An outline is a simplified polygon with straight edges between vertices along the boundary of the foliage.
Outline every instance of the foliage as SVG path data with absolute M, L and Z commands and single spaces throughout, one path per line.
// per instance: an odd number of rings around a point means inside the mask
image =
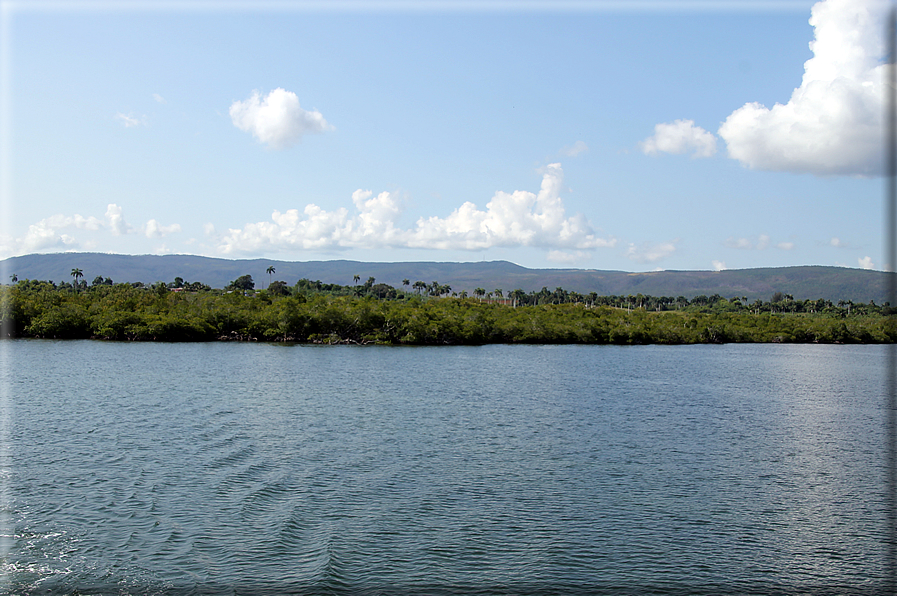
M 355 287 L 300 280 L 293 288 L 281 281 L 272 282 L 267 290 L 251 293 L 251 277 L 232 287 L 241 291 L 214 290 L 177 279 L 174 285 L 160 282 L 148 288 L 109 283 L 101 277 L 74 293 L 71 285 L 25 279 L 0 289 L 0 322 L 6 336 L 52 338 L 90 338 L 114 340 L 170 341 L 249 340 L 333 343 L 374 343 L 428 345 L 499 343 L 549 343 L 674 344 L 744 342 L 771 342 L 868 343 L 895 342 L 897 332 L 889 305 L 838 303 L 822 300 L 795 300 L 786 293 L 769 302 L 714 296 L 678 297 L 580 295 L 560 288 L 530 292 L 477 289 L 473 297 L 446 297 L 452 289 L 437 282 L 415 282 L 409 294 L 371 279 Z

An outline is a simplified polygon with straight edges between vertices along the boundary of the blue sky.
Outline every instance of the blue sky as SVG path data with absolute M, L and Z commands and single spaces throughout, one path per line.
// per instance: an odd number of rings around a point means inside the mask
M 297 2 L 254 5 L 193 2 L 149 3 L 3 2 L 3 128 L 1 257 L 38 252 L 91 251 L 136 254 L 186 253 L 220 257 L 294 260 L 441 261 L 507 260 L 529 267 L 565 267 L 643 271 L 662 269 L 698 270 L 819 264 L 882 269 L 881 86 L 885 3 L 858 0 L 758 3 L 706 2 L 592 2 L 563 4 L 426 2 L 323 5 Z

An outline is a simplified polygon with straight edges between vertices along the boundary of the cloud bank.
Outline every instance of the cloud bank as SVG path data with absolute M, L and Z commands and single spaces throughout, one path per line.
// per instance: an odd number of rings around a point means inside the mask
M 814 56 L 805 63 L 802 83 L 793 92 L 788 102 L 768 108 L 756 102 L 748 103 L 733 112 L 720 127 L 718 133 L 726 142 L 729 156 L 752 169 L 828 175 L 880 175 L 882 171 L 882 137 L 884 57 L 884 16 L 887 4 L 873 0 L 826 0 L 813 5 L 810 21 L 815 30 L 815 39 L 809 44 Z
M 84 234 L 91 235 L 100 232 L 106 232 L 116 237 L 141 231 L 125 221 L 120 206 L 113 203 L 108 205 L 103 218 L 91 216 L 56 214 L 30 225 L 26 234 L 19 238 L 3 238 L 0 242 L 0 252 L 7 255 L 28 254 L 52 249 L 63 250 L 76 250 L 94 246 L 93 241 L 83 239 Z M 156 238 L 180 231 L 180 224 L 165 226 L 158 223 L 155 219 L 150 219 L 142 229 L 143 233 L 149 238 Z
M 731 248 L 745 250 L 766 250 L 770 245 L 771 240 L 769 236 L 765 234 L 761 234 L 756 241 L 742 237 L 741 238 L 729 237 L 724 243 L 726 247 Z M 795 246 L 793 242 L 779 242 L 774 246 L 781 250 L 791 250 Z
M 482 210 L 473 202 L 466 202 L 445 217 L 420 217 L 412 228 L 403 228 L 397 223 L 403 209 L 397 198 L 387 191 L 375 195 L 369 190 L 357 190 L 352 194 L 353 211 L 343 208 L 327 211 L 314 204 L 307 205 L 301 210 L 274 211 L 269 222 L 250 223 L 239 229 L 231 229 L 219 238 L 218 251 L 225 255 L 254 254 L 288 250 L 402 248 L 480 250 L 495 247 L 538 247 L 556 251 L 563 250 L 584 251 L 602 247 L 613 247 L 617 240 L 597 237 L 588 221 L 580 214 L 567 216 L 560 194 L 564 176 L 561 165 L 556 163 L 546 167 L 542 173 L 542 183 L 538 194 L 526 191 L 497 192 Z
M 303 135 L 324 132 L 333 128 L 318 111 L 308 111 L 301 108 L 297 95 L 278 87 L 263 98 L 257 90 L 250 98 L 243 101 L 236 101 L 228 108 L 233 125 L 242 131 L 251 133 L 257 140 L 273 149 L 285 149 L 298 143 Z

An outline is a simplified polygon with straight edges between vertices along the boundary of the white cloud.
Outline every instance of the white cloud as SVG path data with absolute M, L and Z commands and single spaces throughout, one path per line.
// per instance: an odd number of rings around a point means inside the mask
M 874 267 L 871 257 L 867 256 L 858 259 L 858 263 L 860 268 L 864 269 L 869 270 L 873 269 Z
M 526 191 L 497 192 L 482 210 L 470 202 L 466 202 L 445 217 L 421 217 L 412 228 L 404 229 L 397 224 L 402 205 L 391 193 L 383 192 L 375 196 L 371 191 L 359 189 L 352 194 L 354 209 L 352 213 L 344 207 L 329 212 L 311 203 L 302 210 L 274 211 L 270 222 L 249 223 L 241 229 L 231 229 L 219 239 L 219 252 L 226 254 L 257 253 L 274 250 L 364 248 L 407 248 L 480 250 L 492 247 L 517 247 L 524 246 L 582 251 L 615 245 L 616 240 L 597 237 L 586 219 L 581 215 L 567 216 L 560 195 L 563 179 L 561 164 L 551 164 L 544 169 L 541 188 L 538 194 Z
M 105 216 L 109 227 L 113 235 L 122 235 L 131 231 L 133 229 L 124 220 L 121 207 L 115 204 L 108 204 Z
M 575 157 L 582 153 L 588 151 L 588 147 L 586 143 L 580 140 L 575 142 L 572 146 L 566 146 L 561 150 L 561 154 L 571 157 Z
M 654 262 L 667 257 L 673 253 L 676 249 L 678 239 L 671 242 L 659 243 L 643 243 L 637 246 L 632 242 L 624 254 L 628 258 L 640 262 Z
M 771 238 L 766 234 L 760 234 L 756 241 L 744 237 L 740 238 L 730 237 L 723 243 L 729 248 L 748 250 L 764 250 L 770 246 Z M 784 250 L 790 250 L 795 247 L 793 242 L 778 242 L 775 247 Z
M 163 226 L 154 219 L 150 219 L 146 224 L 144 228 L 144 232 L 147 238 L 159 238 L 173 233 L 180 232 L 181 228 L 179 224 L 174 224 L 167 226 Z
M 104 226 L 103 221 L 93 217 L 84 217 L 80 215 L 68 216 L 57 214 L 39 221 L 29 226 L 28 230 L 24 238 L 17 239 L 14 243 L 13 252 L 19 254 L 29 253 L 52 248 L 61 248 L 68 249 L 77 247 L 78 245 L 74 237 L 59 230 L 69 229 L 97 230 Z
M 725 262 L 717 260 L 713 260 L 712 265 L 715 271 L 722 271 L 727 269 Z
M 141 119 L 129 114 L 117 113 L 115 118 L 121 122 L 126 128 L 135 127 L 145 123 L 145 117 Z
M 692 151 L 692 157 L 710 157 L 716 153 L 716 139 L 714 135 L 695 124 L 693 120 L 684 120 L 680 119 L 670 123 L 663 123 L 655 125 L 655 134 L 639 144 L 643 152 L 648 155 L 655 155 L 660 152 L 675 154 L 681 154 Z
M 833 237 L 830 241 L 830 245 L 837 248 L 848 248 L 849 246 L 848 244 L 842 241 L 838 238 L 837 237 Z
M 814 56 L 804 64 L 804 75 L 800 86 L 794 90 L 787 104 L 776 104 L 770 109 L 756 102 L 748 103 L 732 113 L 720 127 L 718 133 L 726 142 L 729 156 L 754 169 L 828 175 L 872 175 L 881 173 L 884 63 L 884 12 L 889 3 L 872 0 L 826 0 L 813 5 L 809 23 L 815 28 L 815 40 L 809 44 Z
M 246 101 L 236 101 L 230 106 L 229 113 L 233 124 L 242 131 L 250 132 L 256 139 L 274 149 L 284 149 L 297 143 L 303 135 L 324 132 L 332 129 L 319 111 L 307 111 L 301 108 L 297 95 L 278 87 L 263 98 L 257 90 Z
M 737 238 L 730 237 L 725 241 L 725 245 L 730 248 L 743 249 L 754 249 L 754 243 L 746 238 Z
M 583 251 L 570 252 L 559 250 L 549 250 L 546 259 L 552 262 L 565 263 L 572 263 L 581 262 L 589 258 L 590 254 Z
M 115 236 L 127 234 L 136 230 L 124 220 L 121 207 L 115 204 L 109 204 L 103 218 L 91 216 L 56 214 L 41 220 L 29 226 L 25 236 L 13 239 L 7 237 L 0 242 L 0 252 L 12 255 L 33 253 L 50 249 L 65 250 L 85 250 L 98 246 L 95 236 L 97 232 L 107 232 Z M 93 234 L 94 237 L 86 238 L 84 233 Z M 161 229 L 170 229 L 172 225 L 166 228 L 160 226 Z
M 152 96 L 155 101 L 162 104 L 166 104 L 167 102 L 162 96 L 156 93 L 155 92 Z

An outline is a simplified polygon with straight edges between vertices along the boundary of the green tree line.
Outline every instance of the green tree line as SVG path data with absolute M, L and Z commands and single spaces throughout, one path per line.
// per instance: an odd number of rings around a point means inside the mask
M 271 266 L 268 289 L 256 291 L 251 275 L 242 276 L 221 290 L 178 278 L 172 283 L 140 284 L 117 284 L 99 275 L 90 285 L 73 269 L 73 283 L 24 280 L 0 288 L 0 323 L 5 337 L 163 341 L 247 340 L 334 343 L 370 343 L 428 345 L 505 343 L 685 344 L 693 343 L 764 342 L 876 343 L 896 341 L 897 336 L 888 305 L 856 304 L 849 301 L 799 300 L 778 292 L 768 301 L 699 296 L 692 299 L 644 296 L 602 296 L 557 290 L 533 292 L 476 289 L 472 294 L 454 291 L 446 284 L 404 281 L 402 290 L 356 275 L 352 286 L 300 280 L 293 286 L 274 280 Z

